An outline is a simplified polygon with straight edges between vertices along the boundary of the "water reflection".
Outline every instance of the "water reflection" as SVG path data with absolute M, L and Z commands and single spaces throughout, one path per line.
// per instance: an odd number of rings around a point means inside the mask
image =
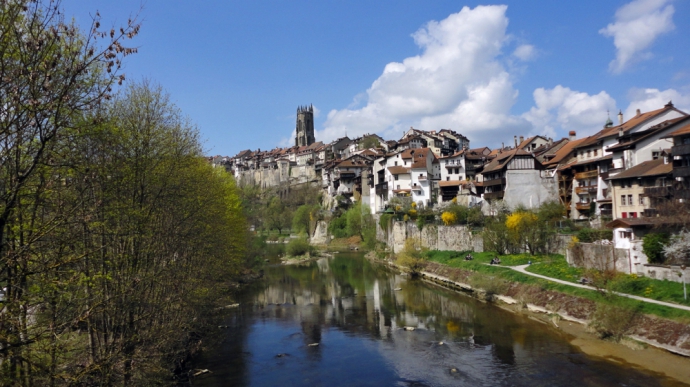
M 526 317 L 513 314 L 453 292 L 418 281 L 410 280 L 388 269 L 365 260 L 358 254 L 340 254 L 330 259 L 324 259 L 302 266 L 273 267 L 266 270 L 266 281 L 247 293 L 241 308 L 229 316 L 230 329 L 218 351 L 202 359 L 202 367 L 212 369 L 213 374 L 194 383 L 205 386 L 246 385 L 267 385 L 352 386 L 356 385 L 447 386 L 453 385 L 482 386 L 509 385 L 513 386 L 564 385 L 610 386 L 615 385 L 638 386 L 671 385 L 675 383 L 636 370 L 588 358 L 573 348 L 556 332 Z

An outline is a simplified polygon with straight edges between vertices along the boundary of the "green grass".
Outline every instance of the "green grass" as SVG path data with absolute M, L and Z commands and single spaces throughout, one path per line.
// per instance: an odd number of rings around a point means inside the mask
M 690 322 L 690 311 L 686 311 L 621 297 L 606 295 L 598 291 L 579 288 L 552 282 L 515 271 L 503 266 L 514 266 L 524 264 L 529 260 L 536 264 L 529 267 L 528 271 L 560 279 L 575 282 L 582 277 L 581 273 L 582 269 L 574 268 L 569 268 L 564 257 L 559 255 L 541 256 L 532 256 L 525 254 L 500 256 L 502 265 L 486 265 L 496 255 L 492 252 L 472 253 L 474 260 L 465 262 L 464 257 L 469 252 L 443 251 L 432 250 L 427 253 L 428 260 L 449 266 L 475 272 L 498 276 L 508 281 L 538 286 L 544 290 L 549 290 L 587 299 L 600 303 L 617 305 L 637 309 L 642 313 L 654 315 L 675 320 L 685 323 Z M 643 278 L 646 280 L 660 282 L 654 291 L 659 295 L 665 294 L 661 285 L 671 285 L 676 290 L 673 285 L 680 285 L 680 299 L 682 299 L 682 284 Z M 640 283 L 636 282 L 636 287 Z
M 518 254 L 498 255 L 492 252 L 485 252 L 477 253 L 465 251 L 461 252 L 453 251 L 448 251 L 432 250 L 427 253 L 428 259 L 441 263 L 448 264 L 447 262 L 477 263 L 484 264 L 489 264 L 492 258 L 498 257 L 501 261 L 501 266 L 515 266 L 524 265 L 531 261 L 532 263 L 541 262 L 547 262 L 564 256 L 559 255 L 535 256 L 528 254 Z M 465 261 L 464 258 L 469 253 L 475 258 L 471 261 Z
M 641 276 L 618 273 L 612 280 L 607 283 L 607 289 L 622 293 L 645 297 L 661 301 L 670 302 L 690 306 L 690 301 L 684 299 L 683 294 L 683 284 L 665 280 L 659 280 Z M 527 268 L 527 271 L 571 282 L 575 282 L 586 276 L 583 268 L 570 267 L 562 256 L 554 256 L 550 260 L 541 262 Z

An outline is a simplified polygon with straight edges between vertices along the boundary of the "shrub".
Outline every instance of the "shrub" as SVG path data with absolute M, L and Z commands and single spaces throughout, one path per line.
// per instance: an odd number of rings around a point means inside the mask
M 290 256 L 299 256 L 304 255 L 312 251 L 312 247 L 307 240 L 306 236 L 301 236 L 297 238 L 290 240 L 286 246 L 286 253 Z
M 602 303 L 598 303 L 590 325 L 594 328 L 601 338 L 611 338 L 615 341 L 619 341 L 627 334 L 631 331 L 639 314 L 638 309 L 632 309 L 621 306 Z
M 348 236 L 346 231 L 347 223 L 346 217 L 343 215 L 338 217 L 333 218 L 329 224 L 328 228 L 328 232 L 336 238 L 344 238 Z
M 508 282 L 499 277 L 493 276 L 488 275 L 480 273 L 475 273 L 468 278 L 468 281 L 471 286 L 476 289 L 480 289 L 485 291 L 487 295 L 502 294 L 506 292 L 509 286 Z
M 642 246 L 644 254 L 648 257 L 650 263 L 663 263 L 665 259 L 664 249 L 664 245 L 668 243 L 669 235 L 665 233 L 649 233 L 643 237 L 643 242 Z
M 441 218 L 441 219 L 446 226 L 452 225 L 456 224 L 457 220 L 457 216 L 455 213 L 446 211 L 442 213 Z
M 405 240 L 403 250 L 397 255 L 396 262 L 398 265 L 403 266 L 406 270 L 412 274 L 418 274 L 424 267 L 426 262 L 427 252 L 428 249 L 422 248 L 420 239 L 414 238 L 409 238 Z
M 604 239 L 609 240 L 613 240 L 613 231 L 609 229 L 601 229 L 603 230 L 588 228 L 583 228 L 576 233 L 579 241 L 583 243 L 590 243 Z

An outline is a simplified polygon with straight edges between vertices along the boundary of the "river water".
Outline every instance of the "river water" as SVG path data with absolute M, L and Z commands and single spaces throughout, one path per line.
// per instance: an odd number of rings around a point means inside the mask
M 340 253 L 334 257 L 299 266 L 271 266 L 266 269 L 265 280 L 255 284 L 242 295 L 240 308 L 228 311 L 227 328 L 221 332 L 216 345 L 199 359 L 197 366 L 213 372 L 194 380 L 194 386 L 549 386 L 677 386 L 677 382 L 622 364 L 589 357 L 569 344 L 567 337 L 545 324 L 420 280 L 413 280 L 363 258 L 359 253 Z

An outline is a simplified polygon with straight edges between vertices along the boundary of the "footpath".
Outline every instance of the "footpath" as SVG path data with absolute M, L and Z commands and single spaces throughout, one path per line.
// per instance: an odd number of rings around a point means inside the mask
M 527 275 L 570 286 L 597 291 L 597 288 L 590 286 L 566 281 L 542 275 L 529 272 L 525 269 L 531 265 L 521 265 L 519 266 L 499 266 L 517 271 Z M 686 306 L 678 304 L 655 300 L 654 299 L 616 292 L 612 292 L 617 295 L 649 303 L 651 303 L 682 310 L 690 311 L 690 306 Z

